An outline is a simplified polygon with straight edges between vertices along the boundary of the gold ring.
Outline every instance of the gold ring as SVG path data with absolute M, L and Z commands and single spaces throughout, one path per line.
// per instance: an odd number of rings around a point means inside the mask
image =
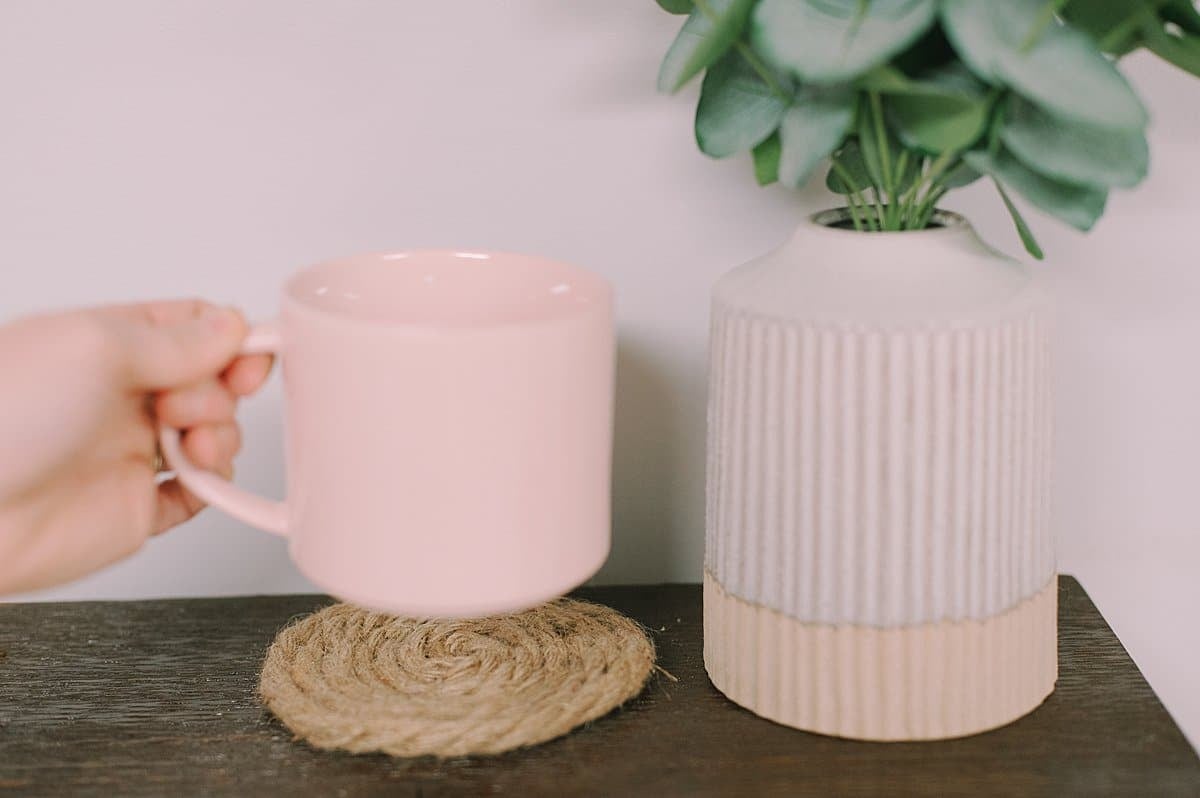
M 166 472 L 168 468 L 160 446 L 156 445 L 153 461 L 153 469 L 156 474 Z

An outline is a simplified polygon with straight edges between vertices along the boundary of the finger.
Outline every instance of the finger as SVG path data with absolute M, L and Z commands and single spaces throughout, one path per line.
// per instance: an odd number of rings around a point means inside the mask
M 176 477 L 158 485 L 156 511 L 152 534 L 157 535 L 190 519 L 206 506 L 204 502 L 185 487 Z M 231 455 L 216 464 L 216 467 L 211 469 L 227 480 L 232 480 L 234 472 Z
M 188 299 L 164 300 L 147 302 L 125 306 L 126 310 L 133 316 L 144 319 L 152 324 L 163 325 L 175 324 L 201 316 L 211 304 L 202 300 L 190 298 Z
M 208 304 L 200 299 L 177 299 L 114 305 L 100 308 L 100 312 L 108 312 L 128 320 L 158 324 L 175 323 L 199 316 Z
M 247 396 L 257 391 L 265 381 L 271 370 L 273 359 L 272 355 L 250 355 L 237 358 L 225 371 L 222 377 L 225 384 L 235 396 Z
M 185 488 L 178 479 L 171 479 L 160 484 L 157 489 L 157 503 L 155 519 L 152 533 L 157 535 L 191 518 L 205 506 L 201 500 Z
M 211 379 L 186 388 L 163 392 L 157 395 L 154 404 L 155 417 L 161 422 L 177 428 L 188 428 L 203 424 L 230 422 L 234 419 L 236 408 L 236 399 L 221 380 Z
M 152 317 L 166 318 L 179 310 L 144 310 L 145 319 L 130 318 L 124 326 L 124 352 L 134 387 L 149 390 L 160 390 L 188 385 L 218 375 L 236 355 L 246 331 L 245 322 L 236 311 L 200 302 L 194 315 L 175 321 L 157 322 Z
M 188 430 L 183 435 L 182 444 L 185 454 L 194 465 L 203 469 L 222 473 L 222 466 L 230 465 L 241 447 L 241 435 L 239 426 L 232 423 L 199 426 Z

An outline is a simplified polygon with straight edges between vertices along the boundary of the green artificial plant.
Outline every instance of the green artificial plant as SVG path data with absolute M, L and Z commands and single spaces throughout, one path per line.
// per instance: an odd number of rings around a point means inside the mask
M 688 16 L 660 66 L 659 89 L 673 93 L 704 72 L 695 121 L 695 138 L 703 153 L 719 158 L 750 151 L 758 183 L 802 186 L 827 158 L 826 186 L 845 197 L 855 228 L 866 231 L 922 229 L 945 192 L 986 176 L 994 183 L 1029 253 L 1040 259 L 1042 252 L 1012 199 L 1012 194 L 1079 229 L 1089 230 L 1104 210 L 1109 189 L 1132 187 L 1145 177 L 1148 161 L 1146 109 L 1114 63 L 1120 56 L 1141 47 L 1200 77 L 1200 16 L 1191 0 L 656 0 L 665 11 Z

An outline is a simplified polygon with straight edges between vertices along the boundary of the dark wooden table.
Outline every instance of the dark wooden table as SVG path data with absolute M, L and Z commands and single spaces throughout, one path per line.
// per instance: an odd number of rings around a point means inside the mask
M 868 796 L 1200 796 L 1200 761 L 1077 581 L 1067 576 L 1060 580 L 1060 678 L 1057 691 L 1039 710 L 1009 727 L 958 741 L 917 744 L 860 743 L 812 735 L 767 722 L 725 700 L 707 680 L 702 666 L 700 589 L 693 585 L 594 588 L 579 593 L 621 610 L 652 628 L 663 666 L 680 680 L 657 678 L 628 706 L 555 742 L 498 757 L 439 762 L 321 752 L 291 740 L 288 732 L 262 709 L 254 696 L 260 658 L 277 630 L 297 616 L 329 603 L 321 596 L 0 605 L 0 793 L 51 795 L 359 795 Z

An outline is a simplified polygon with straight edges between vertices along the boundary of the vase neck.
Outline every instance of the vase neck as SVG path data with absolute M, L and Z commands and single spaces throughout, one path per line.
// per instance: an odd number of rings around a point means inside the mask
M 968 253 L 977 255 L 990 251 L 964 217 L 951 212 L 937 210 L 931 218 L 930 227 L 919 230 L 873 232 L 854 230 L 849 209 L 841 208 L 816 213 L 805 220 L 783 246 L 781 252 L 810 252 L 814 249 L 834 249 L 853 248 L 857 256 L 849 262 L 864 268 L 884 269 L 915 259 L 924 261 L 939 260 L 942 253 L 955 261 L 954 255 Z
M 715 297 L 729 306 L 764 315 L 795 319 L 825 319 L 875 324 L 902 324 L 949 318 L 965 318 L 977 311 L 991 313 L 996 307 L 1007 307 L 1030 287 L 1031 274 L 1022 265 L 985 245 L 962 217 L 940 211 L 932 218 L 942 226 L 907 232 L 859 232 L 829 225 L 838 219 L 838 212 L 826 212 L 807 219 L 783 246 L 725 275 L 715 287 Z

